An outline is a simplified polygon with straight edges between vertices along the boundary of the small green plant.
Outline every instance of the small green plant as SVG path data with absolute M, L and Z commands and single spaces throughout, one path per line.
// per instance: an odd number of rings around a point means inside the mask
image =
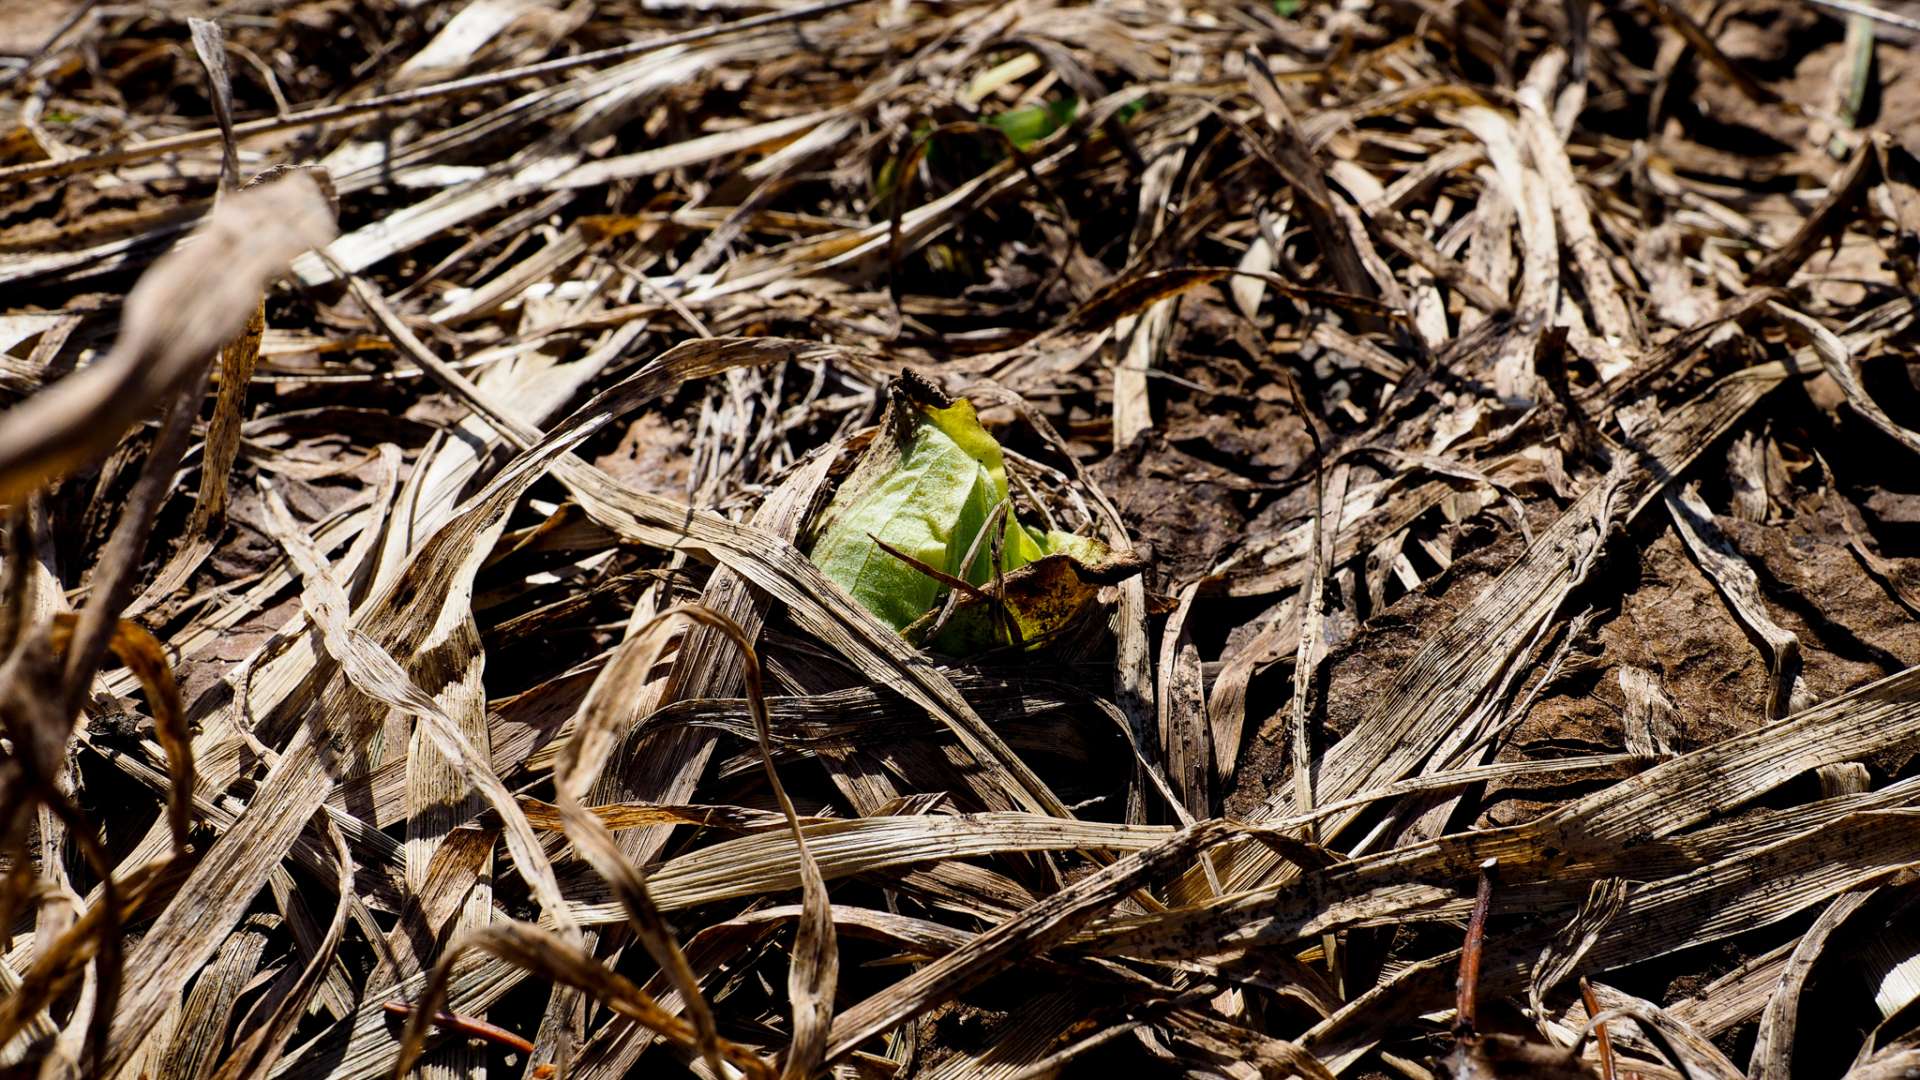
M 949 397 L 923 378 L 910 374 L 892 383 L 881 429 L 834 496 L 819 525 L 811 557 L 824 573 L 890 627 L 946 653 L 964 654 L 1008 644 L 1030 644 L 1056 633 L 1091 602 L 1098 585 L 1137 572 L 1140 564 L 1130 554 L 1115 556 L 1097 541 L 1061 531 L 1038 531 L 1021 524 L 1010 503 L 1003 452 L 965 399 Z M 950 610 L 935 610 L 942 594 L 951 594 Z
M 1015 147 L 1023 150 L 1072 122 L 1079 110 L 1079 100 L 1073 96 L 1022 108 L 987 115 L 986 122 L 1006 134 Z

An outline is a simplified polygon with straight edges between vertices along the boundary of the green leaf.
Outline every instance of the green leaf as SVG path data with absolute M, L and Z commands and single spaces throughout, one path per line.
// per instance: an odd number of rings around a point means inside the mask
M 1079 103 L 1076 97 L 1054 101 L 986 116 L 987 123 L 1001 130 L 1017 148 L 1024 149 L 1070 123 L 1078 112 Z
M 994 543 L 982 541 L 970 565 L 966 555 L 1009 495 L 1003 454 L 966 399 L 951 399 L 923 379 L 910 375 L 894 382 L 881 428 L 823 514 L 810 556 L 826 576 L 893 628 L 900 631 L 929 617 L 946 586 L 914 563 L 981 589 L 995 579 Z M 1004 576 L 1052 556 L 1079 566 L 1106 560 L 1106 549 L 1095 541 L 1063 533 L 1038 534 L 1021 525 L 1009 504 L 1000 519 L 999 570 Z M 1024 641 L 1058 628 L 1048 612 L 1074 613 L 1081 604 L 1051 596 L 1031 612 L 1014 611 Z M 1008 640 L 1003 630 L 995 641 L 981 616 L 969 616 L 968 631 L 948 640 L 971 649 Z M 1047 581 L 1058 580 L 1060 569 L 1049 568 Z

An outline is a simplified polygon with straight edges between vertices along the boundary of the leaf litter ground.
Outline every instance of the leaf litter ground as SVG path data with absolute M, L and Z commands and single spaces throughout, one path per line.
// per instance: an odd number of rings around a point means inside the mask
M 1920 605 L 1912 298 L 1920 240 L 1913 12 L 1837 1 L 1584 5 L 712 4 L 284 0 L 145 8 L 56 0 L 0 10 L 0 488 L 5 500 L 0 735 L 0 1062 L 15 1076 L 853 1076 L 1906 1076 L 1918 1070 Z M 1093 539 L 1134 564 L 1041 641 L 954 656 L 916 648 L 824 577 L 807 555 L 906 370 L 969 402 L 1005 454 L 1006 522 Z M 989 545 L 916 555 L 957 609 L 1016 605 Z

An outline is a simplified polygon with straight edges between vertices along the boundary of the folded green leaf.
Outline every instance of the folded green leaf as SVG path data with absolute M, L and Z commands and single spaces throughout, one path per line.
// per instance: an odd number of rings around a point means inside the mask
M 971 651 L 1010 641 L 1005 614 L 998 615 L 999 637 L 990 633 L 984 591 L 994 580 L 996 566 L 1003 577 L 1053 555 L 1053 563 L 1042 576 L 1048 582 L 1081 581 L 1074 569 L 1112 562 L 1100 543 L 1065 533 L 1039 534 L 1023 526 L 1011 510 L 1003 453 L 966 400 L 950 398 L 924 379 L 910 374 L 892 383 L 880 430 L 823 514 L 811 556 L 825 575 L 897 631 L 924 621 L 946 588 L 940 577 L 962 580 L 977 590 L 968 600 L 953 634 L 941 633 L 936 643 L 949 651 Z M 1091 599 L 1092 585 L 1071 594 L 1006 607 L 1024 642 L 1052 633 Z M 981 534 L 997 518 L 997 536 L 982 539 Z
M 1004 132 L 1017 148 L 1024 149 L 1072 122 L 1078 111 L 1079 101 L 1073 97 L 993 114 L 986 117 L 988 123 Z

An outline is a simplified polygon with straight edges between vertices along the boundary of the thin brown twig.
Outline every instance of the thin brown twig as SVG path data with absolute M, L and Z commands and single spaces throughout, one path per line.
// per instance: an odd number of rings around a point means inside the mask
M 521 1053 L 533 1053 L 534 1045 L 519 1035 L 482 1019 L 464 1016 L 444 1010 L 436 1010 L 430 1016 L 431 1023 L 444 1030 L 488 1041 Z M 417 1011 L 415 1005 L 402 1001 L 388 1001 L 381 1007 L 389 1014 L 411 1020 Z
M 1480 972 L 1484 947 L 1485 929 L 1493 891 L 1496 861 L 1488 858 L 1480 867 L 1475 901 L 1469 919 L 1466 937 L 1461 952 L 1454 1032 L 1457 1038 L 1469 1038 L 1477 1034 L 1476 1022 Z
M 1594 1025 L 1594 1032 L 1603 1080 L 1615 1080 L 1615 1065 L 1610 1038 L 1605 1022 Z M 1590 1017 L 1601 1015 L 1597 999 L 1587 978 L 1583 975 L 1579 980 L 1583 1002 Z

